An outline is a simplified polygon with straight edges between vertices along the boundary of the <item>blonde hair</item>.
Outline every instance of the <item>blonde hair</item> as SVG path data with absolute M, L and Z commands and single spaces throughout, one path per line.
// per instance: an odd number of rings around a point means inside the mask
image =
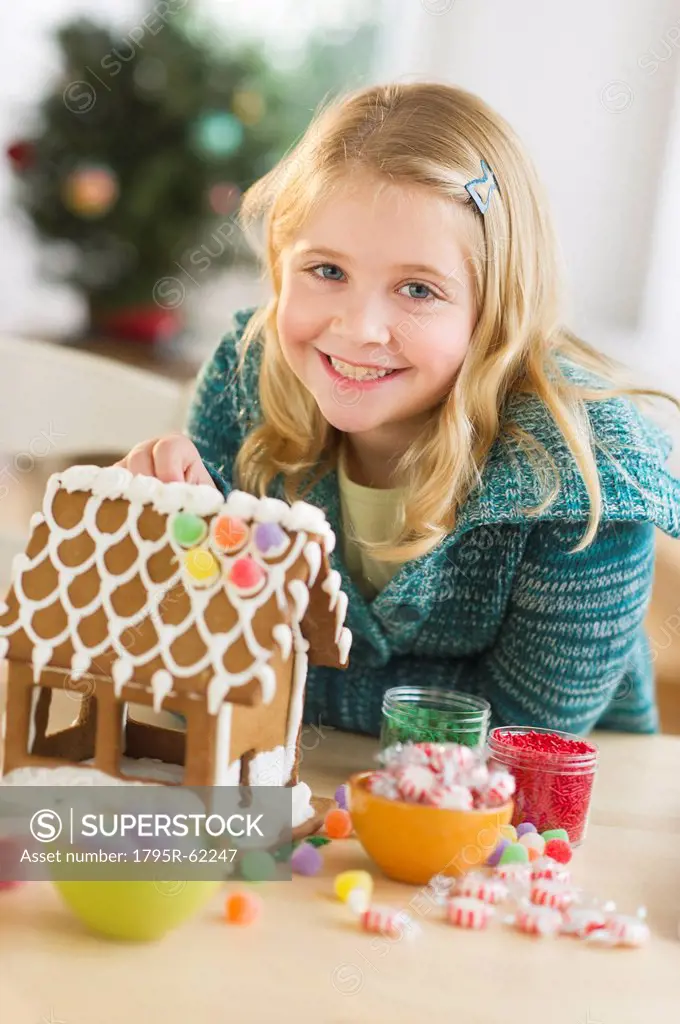
M 281 162 L 244 194 L 239 218 L 247 237 L 256 225 L 264 225 L 263 264 L 273 287 L 273 299 L 253 316 L 245 331 L 243 354 L 253 342 L 263 346 L 260 382 L 262 421 L 245 439 L 236 461 L 239 484 L 262 495 L 277 475 L 282 474 L 287 498 L 303 497 L 314 481 L 336 466 L 341 436 L 323 417 L 311 395 L 286 364 L 278 339 L 276 325 L 281 282 L 280 256 L 319 201 L 350 174 L 367 173 L 380 182 L 422 187 L 464 208 L 474 255 L 469 259 L 478 314 L 470 345 L 450 393 L 433 411 L 426 429 L 400 458 L 394 476 L 404 487 L 402 519 L 392 543 L 373 550 L 374 557 L 399 561 L 416 557 L 435 547 L 455 526 L 457 511 L 479 482 L 484 464 L 501 431 L 519 445 L 542 472 L 547 494 L 539 506 L 526 511 L 536 514 L 548 507 L 560 490 L 559 472 L 550 452 L 504 414 L 513 395 L 535 395 L 549 410 L 581 473 L 590 501 L 589 523 L 577 549 L 587 546 L 596 534 L 601 513 L 601 493 L 586 402 L 624 395 L 672 396 L 631 386 L 621 367 L 558 325 L 561 301 L 557 250 L 545 196 L 531 163 L 511 127 L 479 98 L 461 89 L 438 83 L 383 84 L 359 90 L 322 106 L 298 144 Z M 479 176 L 481 158 L 490 166 L 499 186 L 482 216 L 464 186 Z M 565 378 L 558 363 L 560 355 L 606 378 L 613 388 L 586 389 Z

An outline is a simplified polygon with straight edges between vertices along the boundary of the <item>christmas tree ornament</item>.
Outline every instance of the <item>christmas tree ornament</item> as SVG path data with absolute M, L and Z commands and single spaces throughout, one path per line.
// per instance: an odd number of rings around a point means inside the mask
M 213 158 L 225 157 L 231 155 L 239 149 L 243 141 L 244 132 L 242 123 L 234 115 L 227 112 L 211 112 L 200 116 L 194 124 L 192 133 L 194 145 L 200 153 Z
M 232 109 L 237 118 L 244 124 L 249 125 L 255 124 L 262 119 L 265 108 L 265 103 L 264 98 L 261 93 L 255 90 L 244 90 L 235 91 L 232 102 Z
M 27 170 L 34 164 L 36 155 L 35 145 L 31 142 L 26 140 L 19 140 L 7 146 L 6 153 L 8 158 L 13 168 L 17 172 L 22 172 Z
M 210 188 L 208 194 L 208 199 L 211 210 L 215 213 L 221 215 L 227 215 L 234 211 L 239 205 L 241 195 L 241 191 L 239 187 L 232 183 L 218 183 Z
M 105 165 L 81 165 L 69 174 L 63 183 L 62 198 L 65 206 L 73 213 L 84 218 L 96 218 L 104 216 L 116 203 L 119 192 L 117 176 Z
M 134 86 L 139 95 L 151 97 L 162 94 L 166 88 L 168 81 L 167 69 L 165 63 L 157 57 L 144 56 L 134 68 L 133 75 Z

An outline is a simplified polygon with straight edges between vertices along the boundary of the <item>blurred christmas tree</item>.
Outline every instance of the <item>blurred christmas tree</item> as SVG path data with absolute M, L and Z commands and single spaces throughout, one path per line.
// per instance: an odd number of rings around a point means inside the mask
M 52 243 L 44 248 L 43 272 L 48 277 L 74 285 L 88 302 L 92 330 L 150 339 L 177 332 L 184 290 L 194 278 L 231 263 L 252 260 L 232 220 L 243 191 L 278 160 L 304 128 L 318 100 L 342 85 L 338 78 L 347 41 L 335 47 L 327 40 L 310 41 L 310 60 L 302 63 L 311 73 L 280 69 L 263 59 L 262 48 L 251 42 L 227 49 L 197 27 L 189 6 L 163 21 L 152 13 L 126 35 L 86 20 L 72 22 L 59 29 L 58 40 L 63 60 L 63 75 L 40 104 L 34 132 L 10 146 L 7 153 L 17 175 L 19 207 L 27 213 L 40 239 Z

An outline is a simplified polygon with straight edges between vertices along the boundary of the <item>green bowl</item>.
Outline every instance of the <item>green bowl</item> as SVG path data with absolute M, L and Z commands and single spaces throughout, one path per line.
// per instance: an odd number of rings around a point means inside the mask
M 168 881 L 88 881 L 52 880 L 55 886 L 67 904 L 86 926 L 96 932 L 114 939 L 133 941 L 154 941 L 176 928 L 195 914 L 207 904 L 222 884 L 219 880 L 182 882 Z

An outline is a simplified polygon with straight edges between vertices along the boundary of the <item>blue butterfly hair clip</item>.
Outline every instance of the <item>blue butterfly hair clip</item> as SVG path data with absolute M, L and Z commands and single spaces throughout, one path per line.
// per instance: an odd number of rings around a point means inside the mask
M 492 193 L 499 188 L 493 173 L 484 160 L 482 158 L 481 165 L 483 177 L 472 180 L 465 185 L 465 188 L 482 214 L 485 214 L 488 209 Z M 485 185 L 489 185 L 488 191 L 486 195 L 486 200 L 483 200 L 476 187 Z

